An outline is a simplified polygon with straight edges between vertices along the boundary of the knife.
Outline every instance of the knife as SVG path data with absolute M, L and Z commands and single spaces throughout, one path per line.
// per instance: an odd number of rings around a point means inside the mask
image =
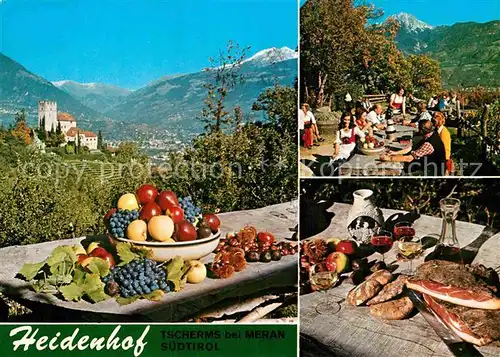
M 420 294 L 410 289 L 405 288 L 405 292 L 430 326 L 433 328 L 436 333 L 447 346 L 454 356 L 459 357 L 483 357 L 483 355 L 471 344 L 462 340 L 442 322 L 440 318 L 430 309 Z

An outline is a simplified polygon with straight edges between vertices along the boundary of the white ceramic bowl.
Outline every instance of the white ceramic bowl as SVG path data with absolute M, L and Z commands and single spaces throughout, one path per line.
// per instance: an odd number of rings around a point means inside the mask
M 196 260 L 206 256 L 214 251 L 219 243 L 221 234 L 220 231 L 206 238 L 190 241 L 170 243 L 151 241 L 140 242 L 131 240 L 124 238 L 119 238 L 113 237 L 113 239 L 123 242 L 128 242 L 135 245 L 145 247 L 152 249 L 153 253 L 152 259 L 159 262 L 168 261 L 176 256 L 180 256 L 185 260 Z

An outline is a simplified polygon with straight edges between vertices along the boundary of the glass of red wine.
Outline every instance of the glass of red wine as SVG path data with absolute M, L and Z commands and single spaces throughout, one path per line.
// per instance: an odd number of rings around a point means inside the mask
M 370 243 L 373 249 L 378 253 L 382 255 L 382 260 L 385 264 L 384 254 L 390 251 L 393 245 L 393 236 L 391 232 L 381 229 L 371 237 Z
M 400 221 L 402 222 L 397 222 L 394 226 L 393 232 L 393 236 L 394 240 L 398 241 L 401 240 L 405 240 L 411 241 L 412 239 L 415 235 L 415 230 L 413 226 L 413 223 L 405 221 Z

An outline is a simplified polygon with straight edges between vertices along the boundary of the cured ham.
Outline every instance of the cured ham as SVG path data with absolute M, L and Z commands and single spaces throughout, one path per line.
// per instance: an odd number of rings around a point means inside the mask
M 490 290 L 481 286 L 479 286 L 472 288 L 464 288 L 460 287 L 428 280 L 423 280 L 415 278 L 410 278 L 405 285 L 409 288 L 431 296 L 444 301 L 463 306 L 480 309 L 496 310 L 500 309 L 500 299 L 496 298 Z
M 493 341 L 493 339 L 490 335 L 484 336 L 480 336 L 474 332 L 462 318 L 457 314 L 447 309 L 444 305 L 439 303 L 430 296 L 424 293 L 423 296 L 425 301 L 428 305 L 431 310 L 437 315 L 442 322 L 452 330 L 461 338 L 465 341 L 476 345 L 481 346 L 485 345 Z

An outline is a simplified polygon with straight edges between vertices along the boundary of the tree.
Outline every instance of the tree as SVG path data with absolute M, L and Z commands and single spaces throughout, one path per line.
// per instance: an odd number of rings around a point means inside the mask
M 78 130 L 77 129 L 76 145 L 75 150 L 76 148 L 76 153 L 78 154 L 82 153 L 81 152 L 80 148 L 81 150 L 80 135 L 80 131 Z
M 100 129 L 98 132 L 97 145 L 97 147 L 100 151 L 103 147 L 103 139 L 102 134 Z
M 61 124 L 59 120 L 58 122 L 56 132 L 57 134 L 61 134 L 62 133 Z
M 318 107 L 323 106 L 327 99 L 327 93 L 336 93 L 345 90 L 349 75 L 354 65 L 355 53 L 360 45 L 368 41 L 368 37 L 365 26 L 368 17 L 375 16 L 376 12 L 373 7 L 362 6 L 354 7 L 351 0 L 309 0 L 302 7 L 300 12 L 301 34 L 300 44 L 301 72 L 301 86 L 302 100 L 307 101 Z
M 15 124 L 17 124 L 21 122 L 27 122 L 27 115 L 25 109 L 21 109 L 20 111 L 16 112 L 15 117 Z
M 297 130 L 297 90 L 292 87 L 280 86 L 277 84 L 272 88 L 266 89 L 265 92 L 261 93 L 256 101 L 253 105 L 251 110 L 258 111 L 264 111 L 266 116 L 270 123 L 271 123 L 281 130 L 295 135 Z
M 40 122 L 40 129 L 41 131 L 45 132 L 45 116 L 43 116 Z
M 441 72 L 439 62 L 430 58 L 430 57 L 423 55 L 410 55 L 408 58 L 412 80 L 413 89 L 418 96 L 423 97 L 428 97 L 437 93 L 441 87 Z
M 205 129 L 208 133 L 219 132 L 224 124 L 228 124 L 232 122 L 231 113 L 225 108 L 225 100 L 229 91 L 233 89 L 235 85 L 243 82 L 244 78 L 240 73 L 240 66 L 245 57 L 249 47 L 241 49 L 238 44 L 234 44 L 229 41 L 225 52 L 220 51 L 217 59 L 210 58 L 211 67 L 204 70 L 212 74 L 213 80 L 205 84 L 204 87 L 207 91 L 207 95 L 204 100 L 205 106 L 202 110 L 200 118 L 205 124 Z

